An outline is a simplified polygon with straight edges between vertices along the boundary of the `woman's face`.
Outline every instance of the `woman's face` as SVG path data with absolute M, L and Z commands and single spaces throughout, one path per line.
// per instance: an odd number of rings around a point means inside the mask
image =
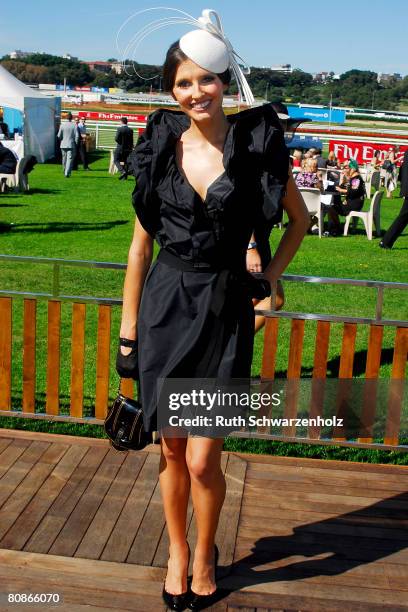
M 172 92 L 173 97 L 178 103 L 182 111 L 186 113 L 193 121 L 205 121 L 214 117 L 218 114 L 222 108 L 223 94 L 227 87 L 216 74 L 207 71 L 200 67 L 191 60 L 188 59 L 180 63 L 176 72 L 174 86 Z

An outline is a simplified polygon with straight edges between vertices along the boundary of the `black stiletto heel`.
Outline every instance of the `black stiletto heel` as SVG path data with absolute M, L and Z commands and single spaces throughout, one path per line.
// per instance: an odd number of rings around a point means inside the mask
M 212 593 L 208 595 L 201 595 L 197 594 L 192 590 L 190 585 L 187 607 L 191 610 L 196 611 L 202 610 L 209 607 L 215 603 L 218 595 L 218 588 Z M 216 571 L 218 563 L 219 553 L 218 548 L 215 544 L 214 557 L 214 565 L 215 579 L 216 577 Z
M 162 595 L 163 600 L 166 605 L 168 609 L 180 612 L 186 608 L 187 597 L 189 590 L 186 591 L 180 594 L 172 594 L 166 591 L 164 581 Z M 188 554 L 187 575 L 190 561 L 190 556 L 191 554 L 190 547 L 188 544 Z

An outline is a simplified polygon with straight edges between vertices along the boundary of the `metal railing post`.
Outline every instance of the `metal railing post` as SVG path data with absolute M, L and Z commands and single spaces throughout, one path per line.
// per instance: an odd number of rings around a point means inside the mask
M 384 292 L 384 288 L 382 287 L 378 287 L 377 291 L 376 312 L 376 319 L 379 321 L 383 320 L 382 319 L 383 302 Z
M 53 279 L 52 292 L 52 296 L 56 298 L 59 297 L 60 291 L 60 266 L 58 263 L 54 263 L 53 266 Z

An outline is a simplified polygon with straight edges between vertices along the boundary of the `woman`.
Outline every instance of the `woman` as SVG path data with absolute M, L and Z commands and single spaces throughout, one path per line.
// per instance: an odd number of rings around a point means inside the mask
M 201 32 L 191 46 L 183 37 L 168 50 L 163 71 L 163 83 L 180 107 L 180 111 L 158 110 L 151 115 L 145 131 L 130 158 L 136 179 L 133 201 L 137 216 L 125 280 L 121 331 L 122 354 L 134 354 L 137 337 L 141 396 L 146 429 L 156 428 L 156 384 L 158 378 L 247 378 L 250 374 L 254 328 L 254 314 L 251 297 L 239 280 L 246 276 L 245 265 L 246 249 L 254 230 L 262 223 L 270 223 L 283 204 L 289 218 L 289 225 L 273 258 L 265 271 L 265 277 L 273 286 L 296 252 L 307 228 L 308 216 L 298 190 L 288 172 L 288 155 L 276 115 L 269 105 L 225 117 L 222 108 L 223 95 L 230 81 L 229 63 L 212 62 L 209 50 L 220 42 L 210 33 L 205 41 Z M 170 609 L 203 609 L 213 602 L 216 590 L 215 567 L 217 558 L 214 539 L 225 494 L 225 482 L 220 463 L 223 439 L 194 436 L 174 438 L 163 430 L 161 435 L 160 483 L 170 543 L 168 569 L 162 597 Z M 191 586 L 187 589 L 189 550 L 186 538 L 186 517 L 190 488 L 197 525 L 197 535 Z M 152 267 L 153 238 L 160 244 L 161 252 Z M 231 58 L 226 44 L 224 53 Z
M 296 176 L 295 180 L 298 187 L 315 188 L 323 190 L 323 185 L 322 181 L 319 177 L 318 172 L 318 164 L 317 159 L 309 158 L 304 161 L 302 169 Z
M 328 154 L 328 158 L 326 163 L 326 167 L 329 168 L 338 168 L 338 161 L 334 152 L 335 151 L 330 151 Z
M 381 154 L 380 150 L 375 150 L 373 154 L 373 156 L 370 162 L 370 164 L 372 172 L 380 170 L 382 163 L 380 156 Z
M 386 189 L 386 196 L 388 199 L 392 198 L 392 192 L 396 189 L 397 183 L 396 157 L 395 149 L 390 149 L 386 155 L 383 163 L 382 168 L 385 172 L 384 180 L 384 184 Z
M 298 172 L 301 168 L 301 164 L 303 156 L 302 151 L 296 149 L 293 153 L 293 160 L 292 167 L 294 172 Z
M 336 190 L 340 197 L 327 209 L 330 221 L 330 235 L 337 236 L 341 230 L 339 215 L 346 216 L 352 211 L 360 211 L 363 207 L 366 193 L 364 181 L 360 175 L 357 161 L 351 158 L 344 167 L 344 176 L 341 186 L 336 186 Z M 346 196 L 346 202 L 341 202 L 340 193 Z

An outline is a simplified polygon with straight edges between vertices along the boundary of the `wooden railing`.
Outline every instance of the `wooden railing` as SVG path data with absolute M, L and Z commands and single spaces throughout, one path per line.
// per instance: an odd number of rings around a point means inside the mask
M 110 399 L 110 384 L 114 367 L 111 351 L 112 321 L 112 310 L 122 302 L 118 299 L 60 296 L 56 267 L 69 263 L 61 260 L 42 260 L 54 266 L 53 294 L 40 294 L 0 291 L 0 414 L 45 419 L 102 424 L 106 414 Z M 384 289 L 408 289 L 408 284 L 367 281 L 349 281 L 342 279 L 317 279 L 313 277 L 299 277 L 284 275 L 286 281 L 323 282 L 369 286 L 377 290 L 376 314 L 372 319 L 331 315 L 267 311 L 261 373 L 261 381 L 275 380 L 278 352 L 280 362 L 288 365 L 277 374 L 291 381 L 300 380 L 302 372 L 303 345 L 307 333 L 315 333 L 313 364 L 309 377 L 311 385 L 310 417 L 321 414 L 324 400 L 324 384 L 326 379 L 330 337 L 332 325 L 342 324 L 342 339 L 338 368 L 338 382 L 345 382 L 353 378 L 353 367 L 358 326 L 368 327 L 369 331 L 365 360 L 365 381 L 379 381 L 384 328 L 395 329 L 390 379 L 396 383 L 390 390 L 383 431 L 380 435 L 373 433 L 377 417 L 372 385 L 367 387 L 362 420 L 364 434 L 351 439 L 341 431 L 334 431 L 332 440 L 322 440 L 319 427 L 311 426 L 302 441 L 325 443 L 380 445 L 384 447 L 408 448 L 406 441 L 406 407 L 407 399 L 404 394 L 408 348 L 408 321 L 382 319 L 382 303 Z M 38 338 L 36 338 L 38 300 L 47 301 L 47 326 L 45 408 L 41 413 L 36 409 L 36 359 Z M 96 345 L 94 387 L 95 392 L 92 413 L 84 410 L 84 380 L 86 347 L 85 324 L 88 308 L 97 308 L 97 325 L 92 344 Z M 12 401 L 13 300 L 23 302 L 22 347 L 22 390 L 21 411 Z M 72 315 L 70 330 L 71 342 L 69 410 L 61 411 L 60 382 L 61 368 L 68 365 L 61 363 L 61 304 L 71 303 Z M 249 434 L 256 437 L 291 440 L 298 440 L 295 426 L 284 429 L 280 437 L 261 428 Z M 290 339 L 287 355 L 283 354 L 283 343 L 279 342 L 280 321 L 290 319 Z M 285 416 L 297 416 L 296 394 L 292 394 L 284 409 Z M 134 383 L 130 380 L 121 380 L 122 391 L 129 396 L 134 395 Z M 336 407 L 341 410 L 341 400 L 345 387 L 340 384 Z M 107 267 L 125 267 L 119 264 L 106 264 Z M 88 262 L 73 262 L 76 266 Z M 233 435 L 249 437 L 247 433 Z
M 408 419 L 407 408 L 408 397 L 404 397 L 406 382 L 406 370 L 408 355 L 408 327 L 395 326 L 395 332 L 392 361 L 391 375 L 388 387 L 388 398 L 383 430 L 380 434 L 381 440 L 376 441 L 383 446 L 399 446 L 408 448 L 408 441 L 400 442 L 401 437 L 408 437 L 407 423 Z M 363 390 L 361 418 L 356 444 L 374 444 L 372 433 L 374 428 L 378 403 L 376 393 L 381 364 L 384 325 L 370 323 L 369 328 L 369 335 L 365 361 L 365 376 L 361 383 Z M 317 320 L 311 385 L 310 416 L 315 417 L 322 415 L 323 410 L 325 381 L 327 376 L 327 369 L 331 322 L 327 320 Z M 353 369 L 358 323 L 344 322 L 343 327 L 336 396 L 337 415 L 347 416 L 341 406 L 347 395 L 347 390 L 353 377 Z M 261 376 L 263 380 L 275 380 L 276 359 L 278 347 L 279 316 L 270 316 L 266 321 Z M 305 320 L 292 318 L 288 358 L 287 380 L 300 381 L 302 366 L 302 351 L 305 333 Z M 310 427 L 308 434 L 309 441 L 319 439 L 319 428 Z M 286 405 L 285 416 L 296 417 L 297 406 Z M 281 439 L 296 438 L 293 429 Z M 347 438 L 340 436 L 333 437 L 333 441 L 345 442 Z

